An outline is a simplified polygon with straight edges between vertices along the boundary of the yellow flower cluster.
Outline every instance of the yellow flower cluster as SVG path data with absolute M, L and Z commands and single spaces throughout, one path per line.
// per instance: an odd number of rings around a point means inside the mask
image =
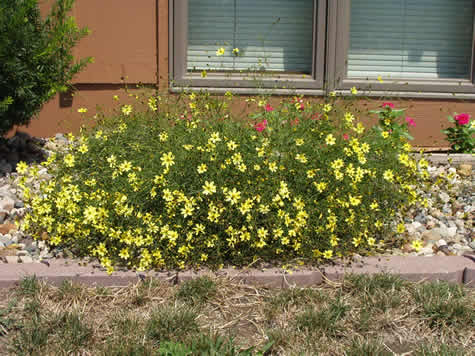
M 117 264 L 140 270 L 152 268 L 183 268 L 207 263 L 216 266 L 226 263 L 249 264 L 259 257 L 267 260 L 301 258 L 309 260 L 329 259 L 379 244 L 396 210 L 421 201 L 414 187 L 415 179 L 425 175 L 426 161 L 415 161 L 408 153 L 410 147 L 404 146 L 385 156 L 384 150 L 366 136 L 367 132 L 352 113 L 346 112 L 340 116 L 344 130 L 351 133 L 351 138 L 340 139 L 342 133 L 331 127 L 329 117 L 337 108 L 329 103 L 319 106 L 323 119 L 316 120 L 308 118 L 309 108 L 291 102 L 281 109 L 269 108 L 266 99 L 256 99 L 254 103 L 261 104 L 258 131 L 256 126 L 205 118 L 205 113 L 219 112 L 219 120 L 228 115 L 221 103 L 203 94 L 187 94 L 180 113 L 176 118 L 161 108 L 162 100 L 155 95 L 143 102 L 149 114 L 160 115 L 164 120 L 146 124 L 130 117 L 132 105 L 120 106 L 121 118 L 112 125 L 98 129 L 86 137 L 81 135 L 66 151 L 45 161 L 53 173 L 53 179 L 41 183 L 40 193 L 33 193 L 31 184 L 39 169 L 20 163 L 17 168 L 22 177 L 23 194 L 32 212 L 26 216 L 23 228 L 38 236 L 47 231 L 50 245 L 80 246 L 83 253 L 96 256 L 108 271 L 112 272 Z

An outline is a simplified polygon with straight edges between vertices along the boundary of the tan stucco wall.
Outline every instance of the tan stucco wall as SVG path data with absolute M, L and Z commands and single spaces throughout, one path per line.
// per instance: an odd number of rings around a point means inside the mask
M 76 92 L 70 107 L 61 107 L 59 97 L 46 104 L 38 118 L 33 120 L 28 128 L 20 129 L 41 137 L 51 136 L 58 132 L 66 132 L 79 129 L 82 116 L 76 111 L 80 107 L 89 107 L 88 116 L 93 116 L 96 104 L 106 108 L 113 106 L 112 95 L 121 95 L 121 83 L 136 83 L 159 84 L 162 88 L 168 86 L 168 0 L 142 0 L 138 1 L 118 0 L 77 0 L 73 14 L 81 26 L 87 25 L 93 33 L 80 43 L 75 53 L 78 57 L 93 56 L 96 61 L 75 79 L 80 90 Z M 475 115 L 475 101 L 431 100 L 412 99 L 393 102 L 398 106 L 407 108 L 407 114 L 416 120 L 417 126 L 411 131 L 415 137 L 414 145 L 430 147 L 447 145 L 440 130 L 448 125 L 447 116 L 454 112 L 467 112 Z M 369 100 L 366 106 L 369 110 L 375 108 L 382 102 L 375 100 Z M 43 11 L 47 6 L 52 0 L 43 0 Z

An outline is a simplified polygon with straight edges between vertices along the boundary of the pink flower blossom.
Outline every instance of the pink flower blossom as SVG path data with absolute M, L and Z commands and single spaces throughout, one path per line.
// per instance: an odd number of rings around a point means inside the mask
M 416 126 L 414 119 L 410 117 L 406 117 L 405 120 L 407 122 L 408 126 L 414 126 L 412 127 Z
M 270 112 L 274 110 L 274 109 L 270 104 L 266 104 L 265 108 L 266 112 Z
M 259 132 L 262 132 L 267 126 L 267 120 L 264 120 L 254 125 L 255 130 Z
M 392 102 L 383 102 L 382 104 L 382 108 L 383 108 L 390 107 L 388 108 L 394 109 L 395 106 L 394 105 Z
M 296 118 L 290 123 L 292 125 L 290 126 L 298 125 L 299 124 L 299 120 L 300 119 Z
M 348 140 L 349 139 L 349 135 L 345 133 L 344 135 L 343 133 L 343 138 L 344 140 Z
M 455 115 L 454 118 L 460 126 L 461 125 L 465 125 L 469 123 L 470 121 L 471 116 L 469 114 L 465 113 L 460 113 L 462 114 Z

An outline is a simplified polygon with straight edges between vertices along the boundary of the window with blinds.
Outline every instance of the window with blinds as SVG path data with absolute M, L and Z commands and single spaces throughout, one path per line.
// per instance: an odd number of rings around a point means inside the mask
M 220 71 L 262 71 L 309 74 L 312 72 L 313 44 L 314 0 L 306 0 L 190 0 L 188 7 L 188 41 L 186 57 L 188 71 L 199 71 L 203 70 Z M 224 54 L 217 52 L 220 48 L 224 48 Z
M 473 0 L 351 0 L 350 44 L 347 61 L 347 75 L 351 78 L 374 78 L 379 77 L 401 79 L 469 79 L 471 69 L 473 26 Z

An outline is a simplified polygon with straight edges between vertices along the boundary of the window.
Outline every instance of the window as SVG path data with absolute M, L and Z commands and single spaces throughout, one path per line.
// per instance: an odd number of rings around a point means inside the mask
M 173 80 L 178 85 L 191 85 L 201 87 L 253 87 L 257 85 L 270 88 L 276 87 L 321 89 L 323 85 L 323 72 L 325 49 L 326 1 L 305 0 L 176 0 L 170 3 L 173 57 L 172 66 Z
M 198 87 L 249 88 L 257 85 L 253 79 L 259 77 L 258 86 L 277 88 L 309 89 L 311 93 L 320 94 L 325 90 L 348 90 L 354 86 L 376 93 L 385 92 L 446 96 L 454 93 L 475 95 L 474 76 L 474 0 L 227 0 L 170 0 L 171 22 L 171 42 L 174 58 L 170 66 L 174 81 L 178 86 L 189 85 Z

